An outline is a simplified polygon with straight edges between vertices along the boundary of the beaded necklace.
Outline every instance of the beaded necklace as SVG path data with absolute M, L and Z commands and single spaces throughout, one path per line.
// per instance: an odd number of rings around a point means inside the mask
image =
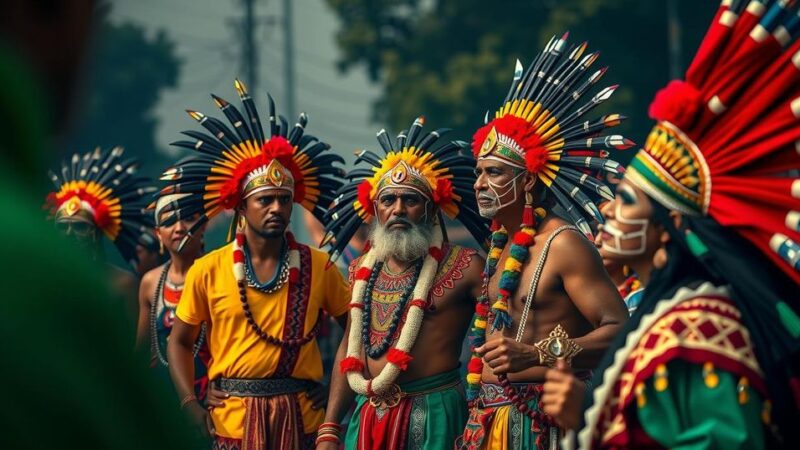
M 164 301 L 164 286 L 167 281 L 168 273 L 170 266 L 170 261 L 167 261 L 163 267 L 151 306 L 150 317 L 151 333 L 151 348 L 157 359 L 165 368 L 169 365 L 166 357 L 163 352 L 157 336 L 157 311 L 159 301 L 163 303 L 165 308 L 169 308 Z M 197 340 L 193 348 L 193 358 L 197 356 L 205 339 L 206 327 L 205 322 L 201 326 L 201 330 Z
M 496 271 L 500 256 L 508 241 L 508 233 L 504 227 L 500 227 L 493 221 L 491 244 L 482 278 L 482 291 L 477 303 L 470 334 L 472 355 L 468 364 L 467 383 L 467 401 L 473 404 L 480 390 L 481 377 L 484 363 L 482 357 L 474 350 L 484 344 L 486 339 L 486 330 L 490 313 L 488 287 L 490 279 Z M 533 245 L 537 224 L 545 215 L 545 211 L 539 207 L 535 211 L 535 220 L 533 212 L 526 212 L 521 229 L 514 236 L 498 286 L 498 295 L 490 310 L 494 318 L 491 330 L 500 330 L 512 327 L 512 320 L 508 312 L 508 301 L 510 297 L 517 289 L 521 276 L 522 269 L 528 259 L 529 247 Z
M 406 305 L 413 291 L 419 276 L 422 266 L 423 259 L 421 258 L 415 263 L 414 270 L 414 275 L 411 279 L 412 281 L 405 286 L 403 293 L 393 314 L 391 323 L 387 334 L 383 337 L 378 345 L 372 346 L 370 338 L 370 323 L 371 317 L 372 295 L 375 284 L 384 266 L 384 262 L 377 262 L 373 268 L 365 290 L 362 301 L 364 312 L 362 318 L 362 341 L 366 352 L 369 357 L 376 359 L 380 357 L 386 352 L 393 341 L 401 319 L 405 310 Z

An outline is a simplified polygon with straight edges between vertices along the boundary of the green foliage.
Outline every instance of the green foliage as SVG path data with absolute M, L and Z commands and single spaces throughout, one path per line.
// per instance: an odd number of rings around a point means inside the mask
M 176 85 L 181 64 L 175 53 L 175 45 L 162 29 L 150 37 L 141 26 L 129 23 L 115 24 L 106 20 L 102 22 L 96 34 L 93 51 L 91 55 L 88 80 L 83 90 L 85 95 L 78 103 L 75 135 L 70 142 L 69 152 L 84 152 L 99 146 L 107 148 L 119 145 L 125 147 L 127 156 L 138 157 L 142 162 L 142 174 L 155 177 L 170 161 L 156 150 L 155 135 L 156 120 L 153 113 L 162 91 Z
M 339 64 L 344 71 L 363 64 L 373 80 L 384 84 L 384 93 L 374 106 L 374 118 L 397 132 L 408 125 L 413 117 L 423 113 L 433 127 L 449 126 L 456 130 L 452 137 L 467 140 L 482 123 L 486 110 L 494 111 L 505 96 L 512 77 L 515 58 L 527 64 L 552 35 L 570 31 L 570 44 L 589 40 L 589 51 L 603 51 L 595 67 L 611 66 L 601 85 L 621 84 L 613 100 L 599 108 L 597 114 L 617 112 L 630 117 L 619 131 L 640 143 L 651 126 L 646 108 L 654 93 L 668 82 L 667 2 L 627 0 L 522 0 L 518 1 L 440 0 L 421 1 L 409 0 L 327 0 L 342 22 L 337 38 L 341 53 Z M 717 7 L 717 3 L 679 0 L 678 15 L 681 21 L 682 71 L 697 47 Z

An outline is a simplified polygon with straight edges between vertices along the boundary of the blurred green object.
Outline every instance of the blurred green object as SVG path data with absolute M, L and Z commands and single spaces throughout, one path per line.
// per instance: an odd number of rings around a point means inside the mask
M 3 388 L 4 407 L 0 413 L 0 447 L 12 449 L 179 449 L 202 448 L 184 423 L 174 391 L 153 377 L 145 357 L 133 353 L 133 326 L 121 300 L 109 291 L 106 265 L 93 259 L 70 241 L 60 236 L 41 208 L 44 201 L 36 188 L 46 176 L 44 143 L 51 130 L 46 112 L 48 106 L 35 76 L 11 50 L 0 44 L 0 132 L 4 138 L 0 143 L 0 234 L 2 241 L 0 320 L 0 384 Z

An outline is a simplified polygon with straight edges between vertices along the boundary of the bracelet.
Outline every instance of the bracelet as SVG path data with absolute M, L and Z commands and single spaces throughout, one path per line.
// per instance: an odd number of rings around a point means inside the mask
M 323 422 L 318 428 L 317 433 L 317 437 L 315 443 L 317 445 L 323 442 L 332 442 L 337 444 L 341 444 L 341 437 L 342 427 L 338 423 L 330 422 Z
M 318 433 L 320 433 L 324 431 L 341 433 L 342 429 L 342 428 L 338 423 L 330 422 L 323 422 L 318 428 Z
M 193 393 L 187 395 L 181 400 L 180 405 L 180 409 L 184 409 L 187 405 L 193 401 L 197 401 L 197 396 Z
M 322 434 L 324 435 L 320 435 L 316 438 L 315 445 L 318 445 L 323 442 L 332 442 L 336 444 L 341 444 L 341 441 L 339 436 L 334 434 Z

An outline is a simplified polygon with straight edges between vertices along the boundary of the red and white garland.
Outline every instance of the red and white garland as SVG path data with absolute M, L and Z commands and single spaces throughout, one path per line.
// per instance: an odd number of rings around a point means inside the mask
M 406 370 L 412 358 L 410 354 L 420 330 L 428 302 L 428 296 L 436 275 L 440 261 L 443 257 L 442 246 L 443 240 L 441 230 L 436 225 L 433 241 L 423 264 L 417 284 L 413 292 L 405 323 L 401 330 L 397 343 L 387 354 L 387 363 L 378 375 L 372 379 L 367 379 L 363 376 L 364 364 L 362 360 L 363 349 L 361 343 L 362 330 L 363 300 L 367 283 L 376 259 L 373 252 L 368 252 L 363 258 L 355 274 L 350 307 L 350 330 L 348 338 L 346 358 L 341 361 L 340 369 L 347 377 L 350 386 L 356 393 L 367 396 L 381 395 L 389 390 L 402 371 Z

